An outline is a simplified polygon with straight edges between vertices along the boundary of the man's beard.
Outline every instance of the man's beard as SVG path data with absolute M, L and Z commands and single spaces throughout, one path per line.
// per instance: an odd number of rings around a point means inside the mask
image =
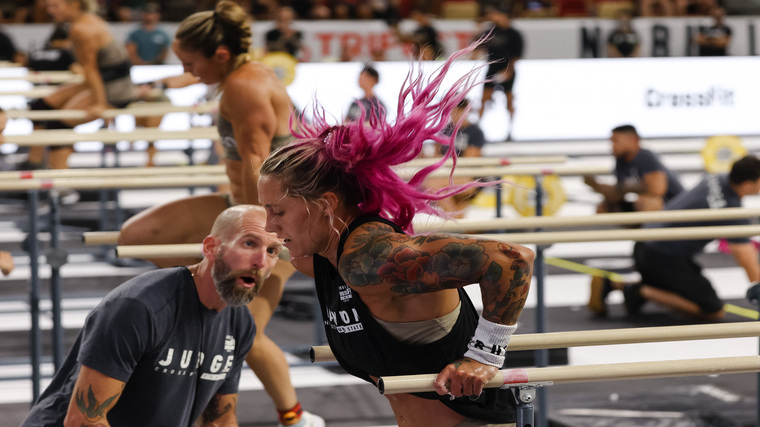
M 229 306 L 243 306 L 249 303 L 258 295 L 260 287 L 263 285 L 263 276 L 260 270 L 256 268 L 232 271 L 230 265 L 223 260 L 223 252 L 222 250 L 216 259 L 212 268 L 212 275 L 215 286 L 222 300 Z M 254 277 L 256 281 L 254 286 L 249 288 L 237 285 L 237 282 L 240 277 Z

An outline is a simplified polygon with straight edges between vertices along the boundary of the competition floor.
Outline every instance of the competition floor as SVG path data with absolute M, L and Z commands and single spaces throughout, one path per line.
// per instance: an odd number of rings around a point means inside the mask
M 535 402 L 545 407 L 553 426 L 755 426 L 757 376 L 749 374 L 655 380 L 617 381 L 547 387 L 547 400 Z M 293 364 L 292 381 L 305 408 L 324 417 L 329 426 L 389 426 L 395 423 L 388 405 L 373 387 L 359 382 L 332 365 L 314 366 L 307 361 L 305 349 L 318 341 L 312 310 L 311 282 L 303 276 L 294 276 L 287 286 L 283 303 L 268 327 L 268 334 L 287 352 Z M 26 301 L 28 294 L 29 260 L 20 243 L 25 236 L 28 217 L 23 201 L 10 194 L 0 194 L 0 249 L 13 252 L 18 268 L 9 276 L 0 279 L 0 427 L 17 426 L 28 411 L 31 398 L 28 333 L 30 322 Z M 64 207 L 62 246 L 69 251 L 68 263 L 62 268 L 64 297 L 63 313 L 67 350 L 88 312 L 103 295 L 126 279 L 152 267 L 140 261 L 114 262 L 100 247 L 85 247 L 81 242 L 81 233 L 97 227 L 98 205 L 92 194 L 84 193 L 79 203 Z M 546 288 L 549 331 L 582 330 L 687 324 L 692 321 L 652 305 L 645 306 L 639 318 L 626 317 L 619 294 L 610 295 L 610 316 L 602 319 L 592 317 L 585 308 L 589 292 L 589 276 L 549 267 Z M 552 362 L 575 365 L 758 354 L 758 339 L 739 339 L 579 348 L 552 354 Z M 599 267 L 627 271 L 633 242 L 554 244 L 545 254 Z M 742 297 L 748 281 L 743 271 L 735 265 L 732 258 L 711 247 L 700 259 L 721 296 L 729 302 L 751 309 Z M 247 368 L 242 379 L 238 415 L 242 426 L 276 426 L 275 411 L 257 379 Z M 591 215 L 596 198 L 577 177 L 562 178 L 569 199 L 556 215 Z M 158 202 L 188 194 L 186 190 L 122 190 L 119 200 L 127 215 Z M 665 163 L 679 171 L 687 188 L 693 186 L 700 177 L 701 160 L 697 154 L 664 156 Z M 527 154 L 534 152 L 556 153 L 559 148 L 550 143 L 496 144 L 488 148 L 486 155 Z M 569 162 L 611 165 L 605 141 L 575 147 L 590 152 L 578 153 Z M 535 297 L 533 293 L 521 317 L 518 333 L 535 332 Z M 43 372 L 46 382 L 51 374 L 49 320 L 47 313 L 42 318 L 45 362 Z M 182 152 L 166 151 L 159 154 L 159 164 L 178 164 L 187 160 Z M 77 154 L 71 159 L 74 166 L 97 165 L 98 153 Z M 124 165 L 141 165 L 143 152 L 126 152 L 120 157 Z M 42 263 L 43 308 L 50 308 L 47 290 L 48 267 Z M 467 217 L 493 217 L 493 208 L 469 208 Z M 532 365 L 531 354 L 523 354 L 512 359 Z M 745 206 L 760 206 L 759 197 L 745 198 Z M 736 315 L 729 315 L 724 322 L 749 321 Z M 195 153 L 196 161 L 202 162 L 207 153 L 202 150 Z M 504 216 L 516 215 L 510 206 L 504 206 Z M 50 236 L 42 232 L 43 248 Z M 684 144 L 700 144 L 696 141 L 679 141 Z M 473 301 L 480 300 L 475 291 Z

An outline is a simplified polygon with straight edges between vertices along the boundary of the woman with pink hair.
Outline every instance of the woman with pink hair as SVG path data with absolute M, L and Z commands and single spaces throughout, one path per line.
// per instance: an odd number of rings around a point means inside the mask
M 441 134 L 452 110 L 474 86 L 479 69 L 470 71 L 447 90 L 441 84 L 455 60 L 471 53 L 474 45 L 455 53 L 429 79 L 411 71 L 399 97 L 397 120 L 392 125 L 371 117 L 331 127 L 321 113 L 310 123 L 299 123 L 297 140 L 273 152 L 261 165 L 258 198 L 267 211 L 267 230 L 276 232 L 290 251 L 294 267 L 314 277 L 329 344 L 342 367 L 351 374 L 373 383 L 381 376 L 440 372 L 435 382 L 437 393 L 387 395 L 399 425 L 457 427 L 514 424 L 516 403 L 510 390 L 482 389 L 504 363 L 507 344 L 526 300 L 532 273 L 533 252 L 525 247 L 493 240 L 435 233 L 413 235 L 412 220 L 417 212 L 437 213 L 432 203 L 480 183 L 449 187 L 429 193 L 422 186 L 424 179 L 455 154 L 452 146 L 439 162 L 417 172 L 406 182 L 391 169 L 418 156 L 426 139 L 451 146 L 452 137 Z M 485 307 L 480 317 L 462 287 L 479 282 Z

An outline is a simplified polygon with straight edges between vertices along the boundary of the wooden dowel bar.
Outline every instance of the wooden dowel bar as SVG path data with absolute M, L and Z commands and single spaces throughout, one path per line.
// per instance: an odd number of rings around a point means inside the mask
M 57 169 L 22 171 L 4 171 L 0 172 L 0 180 L 28 179 L 38 178 L 42 179 L 65 178 L 82 178 L 87 177 L 92 178 L 121 176 L 122 177 L 149 176 L 186 175 L 194 175 L 225 174 L 225 165 L 197 165 L 191 166 L 149 167 L 99 168 Z
M 198 257 L 202 256 L 202 244 L 198 243 L 194 244 L 177 244 L 155 245 L 121 245 L 116 247 L 116 256 L 119 258 L 144 258 L 148 259 L 153 258 L 193 257 Z
M 626 225 L 659 222 L 684 222 L 741 219 L 760 217 L 760 208 L 725 208 L 721 209 L 695 209 L 672 211 L 631 212 L 613 213 L 607 213 L 583 216 L 550 216 L 484 219 L 465 219 L 446 221 L 435 219 L 414 222 L 414 228 L 418 231 L 440 231 L 483 230 L 483 231 L 505 229 L 548 228 L 570 227 L 577 226 Z
M 83 243 L 88 244 L 100 245 L 105 244 L 117 244 L 120 231 L 98 231 L 96 232 L 83 232 L 82 239 L 83 239 Z
M 522 164 L 555 163 L 563 163 L 567 161 L 567 156 L 518 156 L 514 157 L 457 157 L 457 167 L 468 166 L 466 167 L 481 166 L 502 166 Z M 405 167 L 422 167 L 430 165 L 441 159 L 431 158 L 418 158 L 410 161 L 404 164 Z M 450 167 L 453 163 L 453 160 L 449 160 L 443 164 Z
M 32 179 L 5 181 L 0 181 L 0 191 L 15 191 L 44 190 L 60 188 L 81 189 L 126 188 L 150 188 L 207 186 L 228 184 L 229 180 L 225 174 L 210 174 L 208 175 L 186 175 L 135 177 L 103 177 L 98 179 L 86 178 L 72 178 Z
M 507 351 L 513 351 L 611 345 L 617 345 L 659 342 L 673 342 L 678 341 L 754 337 L 760 336 L 760 322 L 731 322 L 733 323 L 651 327 L 557 332 L 533 334 L 517 334 L 512 336 Z M 335 358 L 329 346 L 313 346 L 310 353 L 313 355 L 312 362 L 321 362 L 334 361 Z
M 486 388 L 497 388 L 504 385 L 543 382 L 550 382 L 556 384 L 566 384 L 570 383 L 659 378 L 724 374 L 748 373 L 760 371 L 760 356 L 730 357 L 642 362 L 571 366 L 560 366 L 536 368 L 502 370 L 490 381 L 486 384 Z M 433 384 L 437 374 L 381 377 L 378 382 L 378 389 L 383 394 L 413 393 L 435 391 Z
M 474 237 L 502 240 L 509 242 L 529 244 L 534 243 L 543 244 L 563 242 L 578 242 L 638 240 L 683 240 L 707 238 L 712 239 L 718 238 L 745 237 L 760 235 L 760 225 L 746 225 L 744 226 L 685 227 L 631 230 L 604 230 L 604 234 L 588 231 L 568 232 L 524 233 L 481 235 L 474 235 Z M 183 245 L 156 245 L 166 247 L 162 250 L 164 258 L 173 256 L 170 251 L 175 249 L 185 254 L 199 249 L 198 244 L 187 244 Z M 139 249 L 134 249 L 132 257 L 140 258 Z M 149 245 L 138 245 L 147 251 L 153 252 Z M 136 248 L 138 244 L 130 247 Z M 119 246 L 119 248 L 128 246 Z
M 760 225 L 741 225 L 737 226 L 682 227 L 617 230 L 596 230 L 545 232 L 500 234 L 483 234 L 473 235 L 473 237 L 501 240 L 514 243 L 529 244 L 543 244 L 604 241 L 654 241 L 708 239 L 743 237 L 748 237 L 760 235 Z
M 218 129 L 211 127 L 199 127 L 181 131 L 164 131 L 157 128 L 140 128 L 127 132 L 103 131 L 103 130 L 90 133 L 81 133 L 68 130 L 41 130 L 25 135 L 5 135 L 5 142 L 23 146 L 55 146 L 72 145 L 78 142 L 92 141 L 112 144 L 121 141 L 135 141 L 144 140 L 148 141 L 167 140 L 219 139 Z
M 612 171 L 609 167 L 596 165 L 561 165 L 519 165 L 484 167 L 479 168 L 471 167 L 457 167 L 453 172 L 453 177 L 498 177 L 510 175 L 553 175 L 566 176 L 608 174 Z M 408 179 L 419 169 L 404 167 L 397 169 L 398 176 Z M 443 168 L 432 172 L 429 177 L 441 178 L 450 176 L 452 170 Z
M 218 101 L 212 101 L 202 104 L 187 106 L 177 106 L 168 102 L 140 103 L 131 104 L 127 107 L 122 109 L 106 109 L 101 113 L 101 117 L 106 118 L 114 118 L 121 115 L 131 115 L 135 117 L 141 117 L 158 116 L 173 113 L 190 113 L 201 114 L 214 113 L 218 111 Z M 63 110 L 7 110 L 8 118 L 17 119 L 23 118 L 33 120 L 79 120 L 87 118 L 87 112 L 84 110 Z

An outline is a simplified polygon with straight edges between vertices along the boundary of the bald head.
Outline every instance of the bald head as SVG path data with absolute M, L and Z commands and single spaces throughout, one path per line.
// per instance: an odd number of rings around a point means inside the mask
M 226 209 L 218 216 L 214 223 L 210 234 L 219 238 L 224 241 L 228 241 L 234 239 L 235 235 L 240 231 L 244 224 L 249 224 L 257 228 L 260 227 L 263 233 L 272 234 L 264 231 L 266 224 L 266 212 L 263 207 L 255 205 L 238 205 Z

